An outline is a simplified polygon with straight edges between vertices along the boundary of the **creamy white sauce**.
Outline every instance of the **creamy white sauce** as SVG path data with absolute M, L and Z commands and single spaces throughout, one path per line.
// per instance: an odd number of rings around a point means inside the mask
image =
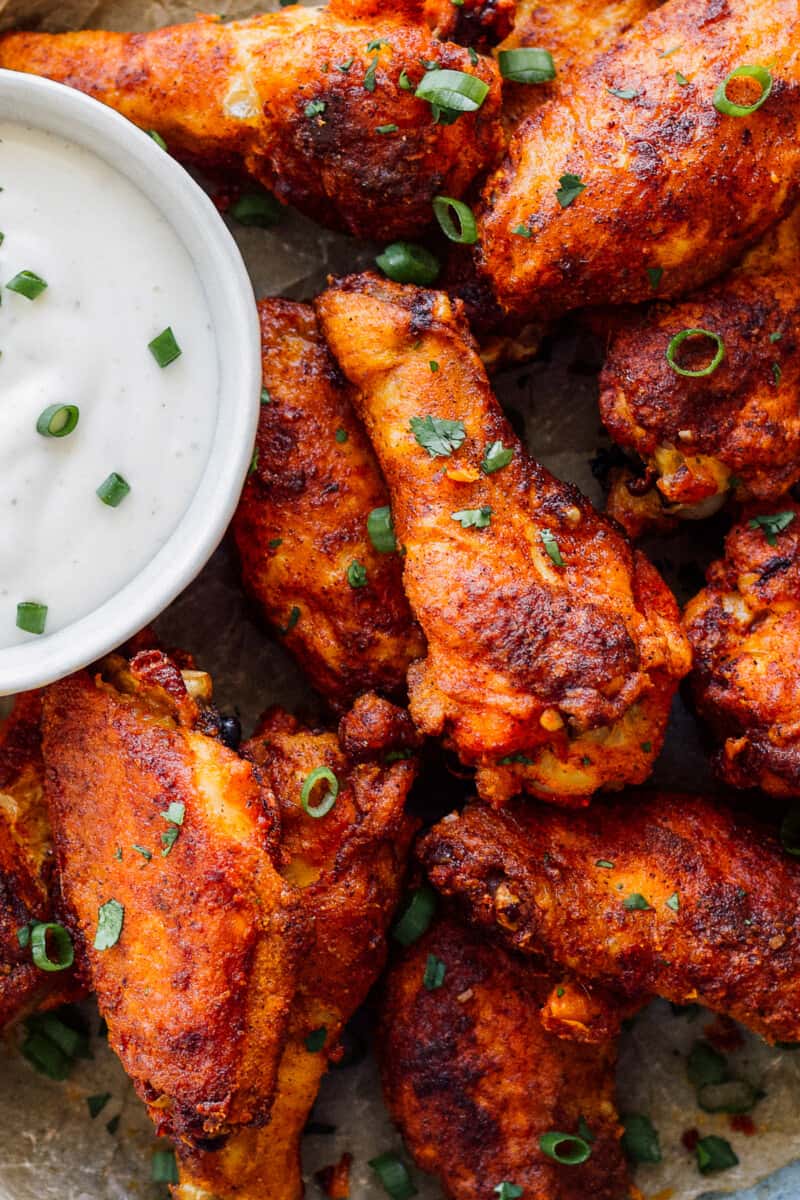
M 200 280 L 176 232 L 133 184 L 86 149 L 22 125 L 0 122 L 0 285 L 0 648 L 37 636 L 17 629 L 17 603 L 31 601 L 48 606 L 46 633 L 52 633 L 97 609 L 151 560 L 179 522 L 198 487 L 211 445 L 218 407 L 218 366 L 209 310 Z M 43 437 L 35 428 L 41 412 L 52 404 L 75 404 L 81 411 L 76 430 L 64 438 Z M 183 354 L 164 369 L 158 366 L 147 344 L 170 325 Z M 122 475 L 132 489 L 117 508 L 103 505 L 95 491 L 112 471 Z M 32 301 L 7 289 L 6 285 L 19 271 L 32 271 L 47 281 L 48 289 Z

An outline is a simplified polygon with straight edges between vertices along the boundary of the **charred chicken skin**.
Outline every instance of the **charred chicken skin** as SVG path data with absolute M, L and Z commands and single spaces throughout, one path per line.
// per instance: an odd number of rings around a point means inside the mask
M 800 478 L 800 289 L 795 272 L 800 246 L 800 212 L 798 208 L 745 257 L 741 265 L 719 282 L 678 303 L 659 305 L 621 320 L 611 340 L 600 381 L 601 416 L 614 441 L 643 460 L 645 477 L 667 515 L 696 517 L 719 505 L 733 486 L 739 496 L 774 502 Z M 722 339 L 725 357 L 708 377 L 684 377 L 670 367 L 665 354 L 673 338 L 686 329 L 705 329 Z M 687 339 L 674 355 L 681 369 L 703 370 L 711 363 L 718 345 L 706 336 Z
M 424 24 L 407 24 L 391 15 L 368 22 L 341 18 L 324 9 L 295 6 L 248 20 L 226 23 L 210 17 L 144 34 L 86 31 L 61 34 L 13 33 L 0 38 L 0 67 L 43 75 L 79 89 L 113 107 L 142 128 L 158 130 L 173 153 L 209 168 L 243 168 L 282 200 L 324 224 L 361 236 L 386 239 L 417 234 L 431 223 L 434 195 L 460 196 L 497 153 L 502 139 L 498 121 L 501 99 L 499 76 L 493 61 L 483 58 L 473 64 L 466 48 L 436 40 Z M 435 122 L 431 105 L 413 94 L 430 62 L 480 78 L 490 89 L 477 112 L 464 114 L 452 124 Z
M 300 1162 L 300 1139 L 330 1058 L 335 1059 L 342 1029 L 382 970 L 386 952 L 385 932 L 398 899 L 414 824 L 404 813 L 404 802 L 417 767 L 411 750 L 416 740 L 408 715 L 374 696 L 363 696 L 343 719 L 339 734 L 309 730 L 282 712 L 269 713 L 243 752 L 251 756 L 280 800 L 282 827 L 281 874 L 302 897 L 302 909 L 313 930 L 302 961 L 278 1075 L 277 1093 L 268 1126 L 236 1133 L 216 1152 L 180 1147 L 181 1185 L 173 1191 L 178 1200 L 230 1200 L 300 1200 L 303 1190 Z M 299 802 L 304 780 L 322 765 L 334 773 L 340 787 L 334 805 L 324 817 L 315 820 Z
M 570 486 L 559 482 L 529 457 L 501 413 L 460 311 L 444 294 L 403 287 L 364 274 L 338 282 L 319 299 L 318 310 L 330 348 L 354 388 L 355 405 L 366 426 L 390 492 L 397 540 L 403 554 L 405 590 L 428 642 L 428 654 L 408 672 L 412 716 L 422 733 L 442 736 L 466 765 L 476 765 L 479 794 L 497 804 L 524 790 L 561 803 L 584 804 L 595 790 L 645 778 L 661 745 L 671 698 L 689 663 L 688 647 L 680 631 L 676 604 L 654 569 Z
M 388 495 L 369 442 L 352 409 L 351 391 L 330 356 L 311 307 L 280 299 L 260 302 L 264 386 L 270 399 L 261 406 L 254 468 L 246 484 L 233 524 L 245 585 L 315 688 L 339 711 L 365 690 L 393 693 L 403 690 L 408 665 L 423 654 L 424 644 L 403 592 L 399 557 L 375 550 L 366 527 L 371 511 L 388 505 Z
M 719 746 L 713 762 L 723 781 L 740 788 L 756 787 L 776 796 L 800 796 L 800 682 L 796 671 L 800 647 L 800 505 L 785 498 L 776 504 L 750 507 L 726 537 L 724 557 L 713 563 L 707 573 L 707 585 L 687 606 L 683 622 L 694 653 L 694 665 L 689 680 L 697 712 L 708 725 Z
M 551 806 L 518 805 L 500 812 L 475 804 L 442 820 L 421 842 L 420 856 L 436 888 L 455 899 L 472 922 L 520 952 L 549 955 L 553 961 L 633 1001 L 656 994 L 680 1005 L 695 1001 L 741 1022 L 770 1041 L 800 1041 L 800 918 L 796 901 L 800 879 L 800 865 L 783 852 L 774 831 L 715 802 L 699 797 L 661 794 L 598 802 L 585 812 L 567 814 Z
M 773 0 L 757 8 L 748 0 L 667 0 L 592 62 L 518 128 L 504 164 L 486 182 L 476 214 L 479 238 L 475 253 L 476 266 L 501 314 L 519 319 L 550 318 L 584 305 L 645 301 L 654 297 L 649 272 L 660 271 L 659 296 L 679 297 L 730 266 L 793 206 L 800 184 L 800 20 L 796 0 Z M 716 110 L 713 98 L 732 70 L 753 63 L 772 80 L 770 93 L 757 111 L 739 117 Z M 757 103 L 763 86 L 740 76 L 729 83 L 728 98 L 743 108 Z
M 62 887 L 72 931 L 109 1030 L 109 1038 L 159 1130 L 188 1143 L 223 1136 L 238 1127 L 266 1122 L 271 1108 L 306 924 L 297 902 L 272 862 L 278 851 L 279 816 L 273 799 L 255 767 L 218 741 L 208 698 L 208 677 L 194 671 L 184 674 L 160 651 L 144 651 L 130 660 L 112 656 L 98 674 L 80 673 L 48 688 L 43 704 L 43 750 Z
M 41 693 L 28 693 L 17 697 L 12 713 L 0 723 L 0 1028 L 36 1010 L 47 1009 L 77 996 L 81 990 L 74 970 L 55 972 L 41 970 L 33 963 L 29 929 L 36 923 L 49 923 L 56 920 L 57 883 L 50 825 L 44 794 L 44 769 L 41 753 Z
M 537 1200 L 618 1200 L 627 1193 L 627 1175 L 614 1099 L 615 1042 L 589 1046 L 556 1038 L 542 1027 L 539 1011 L 556 978 L 546 970 L 491 943 L 449 917 L 443 917 L 388 970 L 377 1046 L 387 1106 L 418 1166 L 438 1176 L 449 1200 L 485 1200 L 505 1180 Z M 587 1126 L 592 1134 L 591 1157 L 579 1166 L 561 1165 L 541 1151 L 539 1137 L 551 1131 L 576 1134 Z M 431 990 L 424 984 L 432 957 L 444 973 L 441 985 Z

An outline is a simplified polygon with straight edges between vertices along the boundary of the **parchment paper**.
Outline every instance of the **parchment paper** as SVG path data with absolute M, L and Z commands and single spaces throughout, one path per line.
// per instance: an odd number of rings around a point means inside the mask
M 708 1013 L 676 1016 L 664 1002 L 656 1002 L 623 1037 L 619 1077 L 620 1109 L 648 1113 L 659 1131 L 664 1162 L 637 1170 L 636 1182 L 648 1200 L 695 1200 L 697 1196 L 747 1188 L 800 1156 L 800 1053 L 773 1050 L 746 1033 L 743 1047 L 729 1056 L 734 1072 L 767 1092 L 752 1113 L 757 1132 L 752 1136 L 731 1131 L 729 1117 L 701 1113 L 686 1077 L 686 1054 L 713 1019 Z M 102 1036 L 92 1037 L 93 1060 L 78 1062 L 68 1082 L 54 1083 L 37 1074 L 18 1053 L 19 1032 L 0 1043 L 0 1200 L 164 1200 L 165 1186 L 150 1183 L 150 1160 L 157 1143 L 143 1108 Z M 312 702 L 303 679 L 284 650 L 269 639 L 241 593 L 231 547 L 224 543 L 204 572 L 156 623 L 164 642 L 188 648 L 213 675 L 219 707 L 240 712 L 246 732 L 268 703 L 308 710 Z M 499 396 L 537 455 L 559 476 L 575 481 L 599 505 L 603 497 L 588 464 L 605 440 L 596 407 L 598 350 L 583 333 L 566 325 L 539 360 L 498 380 Z M 312 1173 L 349 1150 L 354 1156 L 351 1200 L 376 1200 L 384 1195 L 367 1166 L 367 1159 L 386 1149 L 401 1149 L 401 1141 L 384 1112 L 373 1061 L 368 1057 L 355 1066 L 328 1074 L 313 1119 L 336 1130 L 304 1139 L 304 1160 L 310 1198 L 321 1195 Z M 231 226 L 248 264 L 257 294 L 311 298 L 327 276 L 369 265 L 375 249 L 324 232 L 297 214 L 288 213 L 280 227 L 268 231 Z M 199 6 L 191 0 L 0 0 L 0 29 L 18 25 L 53 30 L 92 26 L 116 29 L 144 29 L 193 17 Z M 714 788 L 693 719 L 677 700 L 666 747 L 652 779 L 655 786 L 689 790 Z M 647 547 L 682 601 L 699 586 L 699 571 L 721 545 L 722 523 L 713 521 Z M 741 1166 L 709 1179 L 701 1177 L 680 1136 L 690 1128 L 727 1137 L 739 1155 Z M 788 1169 L 750 1191 L 737 1193 L 741 1200 L 799 1200 L 800 1169 Z M 220 0 L 212 8 L 224 17 L 245 16 L 273 5 L 243 0 Z M 414 1170 L 421 1200 L 442 1200 L 438 1184 Z M 89 1119 L 86 1097 L 108 1091 L 113 1097 L 94 1121 Z M 92 1030 L 100 1026 L 92 1003 L 85 1010 Z M 356 1026 L 368 1034 L 369 1013 L 357 1016 Z M 105 1123 L 119 1113 L 118 1132 L 108 1133 Z

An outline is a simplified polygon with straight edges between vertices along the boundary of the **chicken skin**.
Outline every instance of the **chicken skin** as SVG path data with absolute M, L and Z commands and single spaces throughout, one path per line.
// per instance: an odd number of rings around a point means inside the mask
M 796 900 L 800 886 L 800 864 L 784 853 L 773 830 L 716 802 L 700 797 L 660 794 L 599 802 L 584 812 L 566 814 L 552 806 L 520 805 L 498 812 L 477 804 L 443 819 L 421 842 L 419 854 L 436 888 L 455 899 L 475 926 L 492 932 L 509 947 L 528 953 L 545 953 L 557 963 L 633 1002 L 655 994 L 679 1004 L 695 1001 L 741 1022 L 769 1041 L 800 1042 L 800 916 Z
M 44 793 L 44 769 L 41 754 L 41 694 L 33 692 L 19 696 L 11 713 L 0 724 L 0 1029 L 12 1021 L 78 997 L 81 989 L 74 970 L 43 971 L 33 963 L 29 932 L 32 924 L 54 922 L 57 886 L 51 833 Z
M 522 790 L 565 804 L 585 804 L 595 790 L 646 778 L 661 746 L 671 698 L 690 661 L 674 600 L 653 568 L 570 486 L 557 481 L 529 456 L 500 412 L 458 305 L 442 293 L 402 287 L 365 274 L 337 282 L 318 300 L 318 310 L 330 348 L 355 390 L 355 407 L 364 421 L 389 488 L 397 540 L 402 549 L 405 591 L 428 642 L 427 657 L 413 664 L 408 675 L 412 717 L 422 733 L 442 737 L 467 766 L 476 766 L 478 793 L 498 805 Z
M 513 27 L 517 6 L 516 0 L 463 0 L 459 5 L 450 0 L 358 0 L 330 0 L 328 7 L 332 15 L 347 20 L 365 20 L 385 19 L 389 14 L 409 23 L 426 23 L 436 38 L 457 43 L 482 51 L 486 50 L 507 36 Z
M 755 6 L 748 0 L 667 0 L 592 62 L 519 128 L 503 165 L 486 182 L 476 214 L 479 235 L 474 260 L 485 287 L 484 307 L 495 303 L 494 315 L 519 319 L 550 318 L 585 305 L 644 301 L 653 298 L 649 272 L 660 271 L 659 296 L 679 297 L 730 266 L 794 205 L 800 186 L 800 14 L 796 0 L 774 0 Z M 754 63 L 772 88 L 764 103 L 748 116 L 725 115 L 714 106 L 714 94 L 733 70 Z M 743 108 L 757 103 L 763 86 L 740 77 L 731 82 L 727 98 Z
M 303 668 L 311 683 L 336 711 L 346 708 L 359 694 L 371 690 L 392 694 L 403 690 L 408 666 L 425 651 L 422 636 L 414 622 L 403 590 L 399 556 L 379 552 L 368 537 L 368 514 L 388 504 L 388 495 L 368 440 L 354 414 L 350 390 L 331 358 L 311 307 L 279 299 L 260 303 L 265 400 L 262 404 L 253 470 L 245 486 L 233 524 L 246 588 Z
M 774 502 L 800 478 L 800 286 L 795 273 L 800 247 L 800 208 L 778 226 L 724 279 L 677 304 L 664 304 L 622 320 L 613 334 L 600 380 L 600 412 L 612 439 L 643 460 L 645 480 L 653 487 L 666 515 L 696 517 L 719 505 L 733 485 L 739 496 Z M 665 355 L 672 338 L 685 329 L 704 329 L 721 337 L 725 357 L 711 375 L 697 378 L 682 376 L 671 368 Z M 711 361 L 717 346 L 709 337 L 685 340 L 675 359 L 683 369 L 703 370 Z
M 43 751 L 47 773 L 47 792 L 70 927 L 108 1027 L 110 1044 L 119 1056 L 159 1131 L 191 1144 L 222 1136 L 237 1127 L 264 1123 L 269 1116 L 306 927 L 300 906 L 272 863 L 278 851 L 279 818 L 275 803 L 254 766 L 217 740 L 214 711 L 202 703 L 210 697 L 208 675 L 182 671 L 160 651 L 142 651 L 130 661 L 112 656 L 96 675 L 84 671 L 48 688 L 43 703 Z
M 543 1027 L 538 1013 L 555 979 L 549 972 L 488 942 L 450 917 L 443 917 L 388 970 L 377 1049 L 387 1106 L 418 1166 L 438 1176 L 449 1200 L 487 1200 L 505 1180 L 534 1200 L 618 1200 L 627 1193 L 627 1175 L 614 1099 L 615 1042 L 589 1046 L 552 1037 Z M 589 1128 L 591 1155 L 582 1165 L 561 1165 L 541 1151 L 539 1137 L 550 1132 L 579 1135 Z M 445 969 L 441 987 L 427 987 L 432 961 Z
M 497 70 L 490 58 L 473 62 L 466 48 L 437 41 L 424 24 L 404 24 L 391 15 L 370 22 L 340 19 L 324 9 L 296 7 L 229 24 L 210 17 L 144 34 L 87 31 L 61 34 L 13 33 L 0 38 L 0 67 L 42 75 L 69 84 L 110 105 L 144 129 L 159 131 L 174 154 L 209 168 L 243 168 L 281 199 L 322 223 L 362 237 L 389 239 L 417 234 L 432 222 L 432 199 L 439 193 L 458 198 L 498 152 L 502 137 L 498 122 L 502 94 Z M 431 104 L 413 95 L 427 69 L 422 63 L 435 61 L 440 68 L 474 75 L 489 88 L 478 112 L 462 114 L 454 123 L 435 122 Z
M 282 712 L 269 713 L 245 750 L 260 767 L 279 800 L 282 823 L 281 873 L 302 897 L 302 908 L 313 930 L 301 966 L 278 1077 L 277 1095 L 267 1127 L 239 1132 L 215 1153 L 179 1147 L 181 1185 L 173 1191 L 178 1200 L 230 1200 L 298 1200 L 304 1194 L 300 1166 L 300 1139 L 329 1061 L 336 1058 L 340 1032 L 382 970 L 386 952 L 385 932 L 398 899 L 414 824 L 404 813 L 404 801 L 417 767 L 410 749 L 416 739 L 408 715 L 374 696 L 363 696 L 343 720 L 338 734 L 309 731 Z M 298 803 L 303 779 L 322 765 L 333 771 L 340 786 L 334 807 L 322 819 L 313 819 Z
M 724 782 L 740 788 L 757 787 L 770 794 L 783 797 L 800 796 L 800 682 L 796 671 L 800 650 L 800 505 L 785 498 L 776 503 L 750 507 L 727 535 L 724 557 L 708 568 L 707 585 L 687 606 L 683 622 L 694 652 L 694 665 L 689 680 L 697 712 L 707 724 L 718 746 L 713 763 Z

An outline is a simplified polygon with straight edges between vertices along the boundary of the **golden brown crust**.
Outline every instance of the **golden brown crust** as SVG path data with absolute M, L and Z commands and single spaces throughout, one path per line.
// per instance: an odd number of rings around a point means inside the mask
M 800 183 L 800 17 L 795 0 L 776 0 L 763 10 L 746 0 L 672 0 L 639 21 L 617 44 L 594 60 L 557 99 L 542 106 L 518 129 L 505 162 L 485 185 L 477 215 L 480 238 L 475 256 L 487 285 L 505 312 L 519 318 L 551 317 L 583 305 L 649 300 L 652 295 L 647 269 L 664 268 L 659 290 L 664 299 L 682 295 L 727 267 L 793 205 Z M 758 111 L 742 120 L 719 113 L 711 101 L 716 88 L 736 66 L 769 63 L 774 82 L 771 95 Z M 561 175 L 577 174 L 586 189 L 562 209 L 556 197 Z M 637 97 L 622 100 L 607 89 L 636 89 Z M 514 232 L 522 225 L 532 232 L 528 238 Z M 690 82 L 681 87 L 675 71 Z
M 352 757 L 340 738 L 330 732 L 312 731 L 282 712 L 267 713 L 258 732 L 243 750 L 259 764 L 280 802 L 283 823 L 282 874 L 300 892 L 303 911 L 313 930 L 301 966 L 269 1124 L 264 1130 L 247 1130 L 235 1136 L 216 1154 L 181 1150 L 181 1186 L 174 1191 L 178 1200 L 198 1200 L 205 1196 L 243 1200 L 300 1200 L 303 1191 L 299 1154 L 301 1136 L 330 1058 L 335 1059 L 341 1031 L 383 968 L 386 951 L 385 934 L 402 885 L 414 822 L 404 814 L 404 801 L 417 769 L 412 759 L 386 764 L 385 759 L 404 739 L 390 732 L 370 761 Z M 335 805 L 325 818 L 313 819 L 300 808 L 299 793 L 308 772 L 323 764 L 335 772 L 341 786 Z M 353 721 L 370 723 L 368 712 L 374 708 L 385 728 L 403 729 L 403 713 L 393 709 L 394 719 L 386 720 L 392 706 L 373 695 L 360 698 Z M 309 1050 L 307 1038 L 324 1029 L 324 1044 Z
M 687 606 L 683 622 L 694 652 L 694 667 L 689 679 L 698 714 L 707 722 L 718 746 L 713 763 L 724 781 L 737 787 L 757 787 L 777 796 L 800 796 L 800 686 L 796 669 L 800 652 L 800 505 L 784 497 L 779 501 L 748 508 L 727 536 L 724 557 L 713 563 L 707 573 L 708 585 Z M 778 513 L 793 514 L 786 529 L 774 534 L 771 546 L 763 527 L 752 528 L 749 521 Z
M 557 977 L 491 944 L 450 918 L 438 919 L 419 942 L 403 953 L 388 972 L 377 1046 L 387 1106 L 418 1166 L 439 1176 L 449 1200 L 485 1200 L 503 1180 L 523 1189 L 524 1196 L 553 1200 L 617 1200 L 626 1193 L 627 1171 L 619 1141 L 621 1131 L 614 1105 L 615 1043 L 588 1046 L 555 1038 L 544 1030 L 538 1013 Z M 539 1137 L 548 1132 L 577 1133 L 581 1118 L 593 1135 L 591 1158 L 581 1166 L 560 1166 L 539 1149 Z M 445 964 L 444 981 L 432 991 L 422 985 L 429 954 Z
M 465 48 L 436 40 L 424 25 L 404 24 L 391 15 L 371 21 L 343 20 L 322 9 L 293 6 L 280 12 L 223 24 L 211 17 L 145 34 L 123 34 L 89 31 L 55 35 L 18 33 L 0 38 L 0 66 L 55 78 L 106 102 L 143 128 L 158 130 L 175 154 L 214 168 L 243 167 L 281 199 L 323 223 L 359 236 L 385 239 L 415 235 L 431 223 L 431 200 L 439 193 L 459 197 L 501 148 L 499 72 L 489 58 L 473 64 Z M 463 115 L 452 125 L 434 124 L 430 105 L 413 94 L 425 71 L 422 60 L 473 74 L 491 87 L 478 113 Z M 397 82 L 404 69 L 413 88 L 405 91 Z M 377 132 L 395 124 L 397 132 Z M 369 86 L 374 63 L 374 89 Z
M 435 886 L 454 898 L 478 927 L 494 932 L 506 945 L 528 953 L 546 953 L 556 962 L 635 1001 L 656 993 L 675 1003 L 698 1002 L 738 1020 L 770 1041 L 800 1041 L 800 919 L 796 903 L 800 865 L 783 852 L 774 831 L 707 798 L 658 794 L 597 803 L 585 812 L 566 814 L 550 806 L 520 805 L 498 812 L 475 804 L 442 820 L 421 842 L 420 856 Z
M 503 417 L 460 314 L 444 294 L 402 287 L 365 274 L 340 281 L 319 298 L 318 309 L 331 349 L 356 390 L 355 403 L 371 437 L 390 492 L 397 535 L 404 552 L 404 587 L 428 642 L 428 655 L 409 672 L 412 717 L 423 733 L 443 736 L 466 764 L 478 766 L 478 789 L 484 797 L 500 803 L 522 788 L 562 803 L 584 803 L 595 789 L 645 779 L 660 748 L 671 698 L 690 661 L 675 602 L 653 568 L 570 486 L 558 481 L 530 458 Z M 452 457 L 431 458 L 410 432 L 410 419 L 428 415 L 464 423 L 465 443 Z M 515 451 L 512 462 L 488 476 L 479 469 L 487 446 L 498 440 Z M 452 513 L 486 507 L 492 511 L 488 528 L 463 528 Z M 547 554 L 543 531 L 555 536 L 565 566 L 559 568 Z
M 413 619 L 403 590 L 399 557 L 375 551 L 367 533 L 367 519 L 371 510 L 388 504 L 388 496 L 369 442 L 352 409 L 350 389 L 331 359 L 311 307 L 281 299 L 260 302 L 263 378 L 270 400 L 261 406 L 254 472 L 247 480 L 233 524 L 245 585 L 313 685 L 339 712 L 363 691 L 403 692 L 408 664 L 423 653 L 423 638 Z M 366 569 L 366 583 L 352 586 L 347 572 L 354 566 Z
M 730 488 L 732 475 L 740 497 L 774 500 L 800 479 L 800 288 L 795 267 L 800 247 L 800 210 L 796 210 L 722 280 L 679 303 L 656 305 L 646 312 L 634 312 L 613 334 L 600 380 L 600 413 L 614 441 L 641 457 L 667 510 L 691 516 Z M 691 327 L 713 331 L 724 340 L 725 358 L 711 376 L 695 379 L 679 376 L 668 364 L 665 353 L 673 336 Z M 695 339 L 676 354 L 681 364 L 699 370 L 709 362 L 715 348 L 708 339 Z M 690 345 L 699 362 L 688 361 L 686 351 Z
M 237 1126 L 263 1122 L 268 1118 L 305 926 L 302 915 L 271 861 L 276 832 L 274 802 L 250 763 L 198 729 L 184 698 L 172 693 L 181 675 L 162 654 L 152 653 L 107 663 L 106 677 L 82 672 L 50 687 L 45 694 L 43 724 L 48 796 L 64 893 L 74 935 L 86 958 L 90 982 L 109 1028 L 109 1038 L 158 1128 L 188 1142 L 223 1135 Z M 125 909 L 119 942 L 107 950 L 94 948 L 100 907 L 113 899 Z M 163 814 L 171 803 L 185 807 L 178 838 L 164 856 L 162 836 L 170 826 Z

